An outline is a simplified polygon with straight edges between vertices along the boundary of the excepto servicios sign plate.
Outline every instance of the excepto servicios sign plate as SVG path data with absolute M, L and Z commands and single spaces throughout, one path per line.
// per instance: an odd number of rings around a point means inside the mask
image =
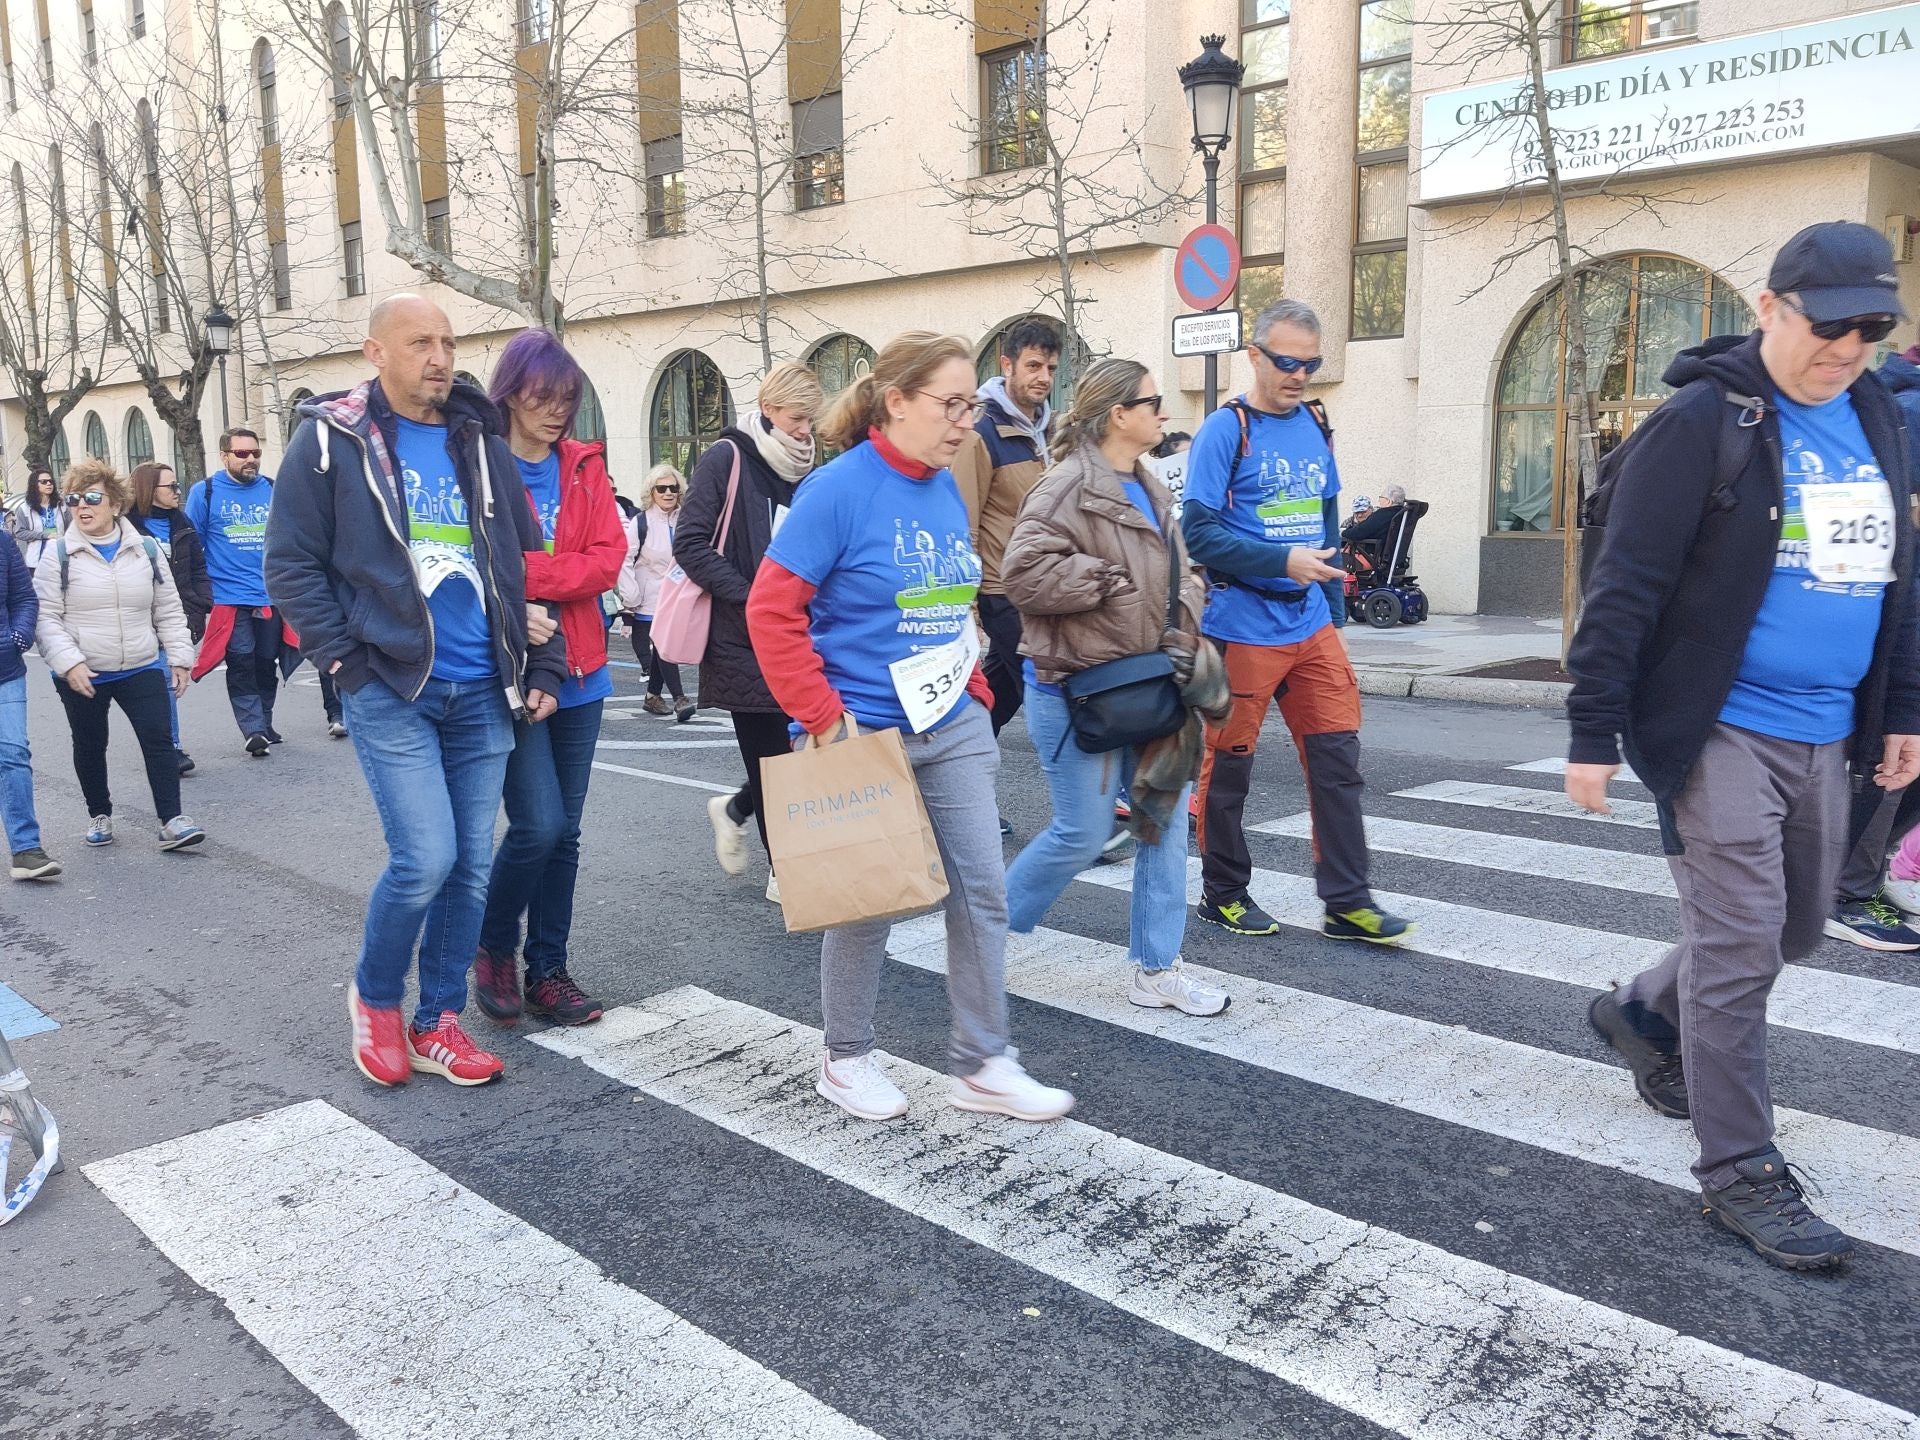
M 1810 24 L 1556 68 L 1548 72 L 1552 126 L 1563 176 L 1570 181 L 1781 154 L 1915 133 L 1920 116 L 1920 4 L 1908 4 Z M 1424 98 L 1419 203 L 1493 194 L 1542 180 L 1542 168 L 1523 75 L 1511 79 L 1436 93 Z
M 1174 319 L 1172 329 L 1172 352 L 1177 357 L 1213 355 L 1230 353 L 1241 348 L 1241 315 L 1236 309 L 1178 315 Z

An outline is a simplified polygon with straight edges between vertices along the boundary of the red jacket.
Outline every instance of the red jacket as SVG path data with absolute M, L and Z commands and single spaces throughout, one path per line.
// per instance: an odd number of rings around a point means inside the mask
M 577 680 L 607 664 L 606 621 L 600 597 L 614 586 L 627 553 L 627 537 L 606 469 L 604 444 L 563 439 L 558 444 L 561 498 L 551 552 L 531 552 L 526 555 L 526 589 L 529 600 L 558 602 L 569 676 Z

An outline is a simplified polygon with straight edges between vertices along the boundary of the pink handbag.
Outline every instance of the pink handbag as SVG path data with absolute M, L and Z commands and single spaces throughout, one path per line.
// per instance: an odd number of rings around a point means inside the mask
M 663 661 L 672 664 L 698 664 L 703 661 L 708 642 L 711 614 L 711 597 L 675 563 L 662 580 L 651 628 L 651 645 Z M 741 456 L 738 445 L 729 440 L 735 451 L 718 533 L 713 547 L 716 553 L 723 552 L 729 532 L 740 480 Z

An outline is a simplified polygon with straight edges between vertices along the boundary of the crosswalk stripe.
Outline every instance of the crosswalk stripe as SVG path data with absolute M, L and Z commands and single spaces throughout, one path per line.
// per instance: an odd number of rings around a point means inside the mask
M 288 1371 L 367 1440 L 420 1436 L 426 1417 L 471 1415 L 484 1400 L 486 1435 L 525 1440 L 594 1435 L 760 1436 L 770 1440 L 853 1440 L 870 1432 L 649 1298 L 611 1279 L 579 1253 L 479 1197 L 435 1167 L 324 1102 L 312 1100 L 89 1164 L 84 1172 L 192 1281 L 213 1292 Z
M 1417 929 L 1402 947 L 1419 954 L 1601 990 L 1657 962 L 1670 947 L 1668 943 L 1388 891 L 1375 891 L 1379 903 L 1416 921 Z M 1801 965 L 1787 965 L 1776 982 L 1768 1007 L 1771 1024 L 1859 1043 L 1920 1054 L 1920 988 Z M 1253 899 L 1285 926 L 1318 932 L 1324 911 L 1311 879 L 1256 868 L 1248 888 Z M 1132 862 L 1082 871 L 1078 880 L 1114 889 L 1131 890 Z M 1200 860 L 1189 859 L 1188 902 L 1200 899 Z
M 1415 1440 L 1512 1440 L 1562 1432 L 1569 1406 L 1603 1394 L 1609 1422 L 1624 1434 L 1776 1433 L 1914 1437 L 1920 1420 L 1903 1411 L 1212 1169 L 1070 1119 L 1038 1127 L 962 1113 L 945 1103 L 941 1076 L 901 1060 L 885 1062 L 915 1107 L 906 1119 L 885 1125 L 853 1120 L 812 1093 L 819 1031 L 688 986 L 609 1013 L 597 1026 L 535 1034 L 530 1040 L 893 1206 Z
M 1453 780 L 1444 780 L 1393 792 L 1394 797 L 1494 809 L 1514 813 L 1537 815 L 1645 829 L 1658 829 L 1656 806 L 1651 802 L 1610 797 L 1611 814 L 1601 815 L 1586 810 L 1557 790 Z
M 733 794 L 740 787 L 698 780 L 666 773 L 631 767 L 597 760 L 591 763 L 594 770 L 602 771 L 721 794 Z
M 1505 767 L 1511 771 L 1564 775 L 1569 763 L 1565 757 L 1555 756 Z M 1616 782 L 1642 783 L 1633 768 L 1623 763 L 1614 778 Z
M 1367 841 L 1371 849 L 1514 873 L 1593 885 L 1636 893 L 1675 896 L 1677 892 L 1668 864 L 1660 857 L 1562 843 L 1523 836 L 1455 828 L 1389 818 L 1369 817 L 1366 822 Z M 1311 832 L 1311 815 L 1306 812 L 1249 827 L 1250 832 L 1305 839 Z
M 1661 1118 L 1636 1099 L 1625 1071 L 1614 1066 L 1188 963 L 1187 972 L 1233 996 L 1227 1012 L 1204 1020 L 1132 1005 L 1123 994 L 1130 968 L 1125 947 L 1042 927 L 1008 939 L 1008 992 L 1061 1010 L 1546 1150 L 1698 1193 L 1689 1169 L 1697 1150 L 1691 1127 Z M 1920 1140 L 1797 1110 L 1775 1109 L 1782 1150 L 1807 1159 L 1822 1178 L 1822 1215 L 1860 1239 L 1920 1255 Z M 944 926 L 939 916 L 896 925 L 888 949 L 899 962 L 937 973 L 945 971 Z
M 733 740 L 688 739 L 674 740 L 613 740 L 601 738 L 595 741 L 596 749 L 629 751 L 660 750 L 665 751 L 707 749 L 737 750 L 737 742 Z

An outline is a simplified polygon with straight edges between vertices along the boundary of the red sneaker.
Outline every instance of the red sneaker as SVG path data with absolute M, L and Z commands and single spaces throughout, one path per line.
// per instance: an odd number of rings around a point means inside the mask
M 523 1011 L 517 958 L 511 951 L 501 956 L 482 946 L 477 948 L 474 965 L 475 997 L 481 1009 L 498 1024 L 509 1026 L 516 1024 Z
M 367 1006 L 359 999 L 356 985 L 349 985 L 349 1002 L 354 1060 L 357 1067 L 367 1078 L 383 1086 L 396 1086 L 406 1082 L 411 1073 L 399 1007 L 381 1008 Z
M 444 1011 L 434 1029 L 423 1031 L 412 1025 L 407 1026 L 407 1052 L 411 1070 L 439 1075 L 456 1085 L 473 1086 L 487 1083 L 503 1073 L 504 1065 L 499 1058 L 479 1048 L 460 1028 L 457 1013 Z

